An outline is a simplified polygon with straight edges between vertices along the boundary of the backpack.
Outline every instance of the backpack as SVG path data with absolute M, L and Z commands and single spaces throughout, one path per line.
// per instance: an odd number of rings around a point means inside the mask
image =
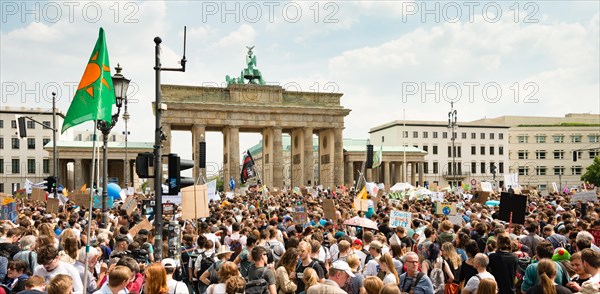
M 373 259 L 373 256 L 365 249 L 363 248 L 362 247 L 360 251 L 366 255 L 364 264 L 366 265 L 369 261 Z
M 215 263 L 214 257 L 215 255 L 215 253 L 214 253 L 207 257 L 204 252 L 200 254 L 202 257 L 202 258 L 200 262 L 200 268 L 195 278 L 198 278 Z
M 220 268 L 220 267 L 224 262 L 221 260 L 219 260 L 212 265 L 212 268 L 210 272 L 209 279 L 211 284 L 216 284 L 219 282 L 218 279 L 218 272 Z
M 568 251 L 570 251 L 566 248 L 569 246 L 568 242 L 566 242 L 566 238 L 558 238 L 554 236 L 556 235 L 552 235 L 548 237 L 547 236 L 546 240 L 552 243 L 553 247 L 556 243 L 556 246 L 553 248 L 555 249 L 560 247 L 564 248 Z
M 419 271 L 415 279 L 413 279 L 411 285 L 406 289 L 405 290 L 404 285 L 405 281 L 406 283 L 407 277 L 405 277 L 404 282 L 403 284 L 399 285 L 399 287 L 403 294 L 404 293 L 408 293 L 412 294 L 414 293 L 414 289 L 415 287 L 425 274 Z
M 243 248 L 243 247 L 239 239 L 235 239 L 230 242 L 230 249 L 233 253 L 231 256 L 230 261 L 234 261 L 236 257 L 240 254 Z
M 285 251 L 283 249 L 283 251 L 280 255 L 276 253 L 276 252 L 275 248 L 278 247 L 279 244 L 271 244 L 269 240 L 267 243 L 267 244 L 269 248 L 272 252 L 273 261 L 276 265 L 278 263 L 281 258 L 281 257 Z M 279 247 L 281 248 L 280 245 Z
M 8 286 L 1 284 L 0 283 L 0 288 L 2 288 L 6 294 L 11 294 L 11 291 L 8 287 Z
M 249 281 L 246 283 L 245 290 L 245 294 L 268 294 L 269 292 L 269 285 L 267 281 L 264 277 L 265 274 L 268 269 L 267 267 L 264 267 L 261 275 L 258 279 Z
M 430 262 L 427 263 L 432 266 L 432 268 L 429 272 L 428 275 L 433 285 L 433 293 L 438 294 L 442 294 L 444 293 L 445 285 L 445 278 L 443 269 L 444 267 L 444 263 L 443 259 L 439 258 L 437 259 L 441 261 L 439 261 L 432 265 L 432 263 Z
M 518 257 L 518 265 L 517 269 L 516 276 L 519 281 L 522 281 L 525 275 L 525 272 L 528 266 L 532 263 L 532 258 L 527 255 L 524 254 Z
M 275 260 L 273 251 L 270 246 L 269 243 L 267 243 L 261 247 L 265 248 L 265 249 L 267 256 L 268 261 L 266 262 L 269 264 L 274 263 L 274 259 Z

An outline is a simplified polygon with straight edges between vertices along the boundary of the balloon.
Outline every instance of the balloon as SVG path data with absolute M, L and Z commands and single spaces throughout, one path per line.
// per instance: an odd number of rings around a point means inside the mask
M 121 189 L 119 185 L 115 183 L 109 183 L 107 186 L 107 193 L 109 197 L 114 198 L 119 198 L 120 196 Z

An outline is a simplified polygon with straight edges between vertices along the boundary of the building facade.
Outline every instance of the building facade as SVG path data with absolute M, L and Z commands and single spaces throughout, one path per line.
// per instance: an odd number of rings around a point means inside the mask
M 53 114 L 51 109 L 2 107 L 0 110 L 0 193 L 11 193 L 23 187 L 24 182 L 27 179 L 35 183 L 40 181 L 52 174 L 52 147 L 48 151 L 44 150 L 44 146 L 52 141 L 52 130 Z M 17 116 L 28 116 L 42 124 L 36 123 L 29 119 L 26 120 L 27 138 L 19 138 L 17 123 Z M 57 112 L 56 120 L 57 125 L 56 129 L 60 127 L 65 116 L 61 113 Z
M 370 142 L 376 146 L 407 146 L 417 148 L 427 152 L 424 159 L 423 166 L 424 182 L 419 184 L 435 183 L 439 185 L 458 185 L 483 181 L 496 181 L 500 186 L 504 184 L 503 174 L 508 172 L 509 153 L 508 148 L 509 127 L 498 124 L 482 124 L 471 122 L 461 122 L 454 130 L 454 149 L 452 142 L 452 133 L 448 126 L 447 122 L 437 121 L 394 121 L 389 123 L 375 127 L 370 130 Z M 413 167 L 406 167 L 411 174 Z M 420 172 L 417 165 L 415 165 L 416 173 Z

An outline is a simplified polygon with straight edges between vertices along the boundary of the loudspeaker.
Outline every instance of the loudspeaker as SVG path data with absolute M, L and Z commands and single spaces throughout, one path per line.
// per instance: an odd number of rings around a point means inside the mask
M 373 157 L 374 153 L 373 152 L 373 145 L 369 144 L 367 146 L 367 151 L 366 168 L 370 169 L 371 167 L 372 169 L 373 163 Z
M 199 142 L 199 149 L 198 168 L 206 168 L 206 142 Z

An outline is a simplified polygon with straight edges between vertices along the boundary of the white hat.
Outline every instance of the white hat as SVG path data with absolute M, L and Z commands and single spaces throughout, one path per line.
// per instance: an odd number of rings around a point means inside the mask
M 355 277 L 354 273 L 351 270 L 347 262 L 338 260 L 332 263 L 332 268 L 336 270 L 342 270 L 346 272 L 350 277 Z
M 170 258 L 166 258 L 161 261 L 162 266 L 166 268 L 174 268 L 178 265 L 177 264 L 175 260 Z
M 226 245 L 221 245 L 218 249 L 217 253 L 216 254 L 217 256 L 229 253 L 233 253 L 233 251 L 230 251 L 229 247 Z

